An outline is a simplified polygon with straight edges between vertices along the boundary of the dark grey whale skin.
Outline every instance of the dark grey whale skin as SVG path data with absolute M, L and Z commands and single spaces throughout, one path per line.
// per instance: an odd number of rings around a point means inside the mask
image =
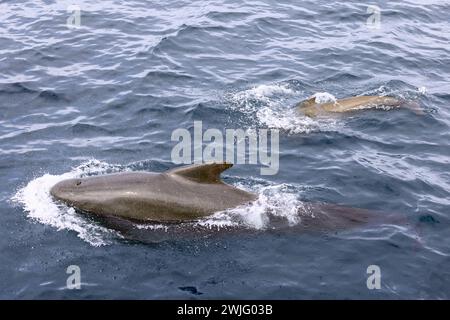
M 213 240 L 228 239 L 232 237 L 253 237 L 265 234 L 285 235 L 292 234 L 313 234 L 322 235 L 331 233 L 335 234 L 368 225 L 381 225 L 385 224 L 405 226 L 408 222 L 404 216 L 398 214 L 375 211 L 332 204 L 322 203 L 305 202 L 303 206 L 299 208 L 297 213 L 300 217 L 300 222 L 291 226 L 286 220 L 279 217 L 274 217 L 269 214 L 270 220 L 265 227 L 258 229 L 241 224 L 230 226 L 226 225 L 222 226 L 205 224 L 203 220 L 167 223 L 144 223 L 111 216 L 102 218 L 101 222 L 108 228 L 118 231 L 122 237 L 122 241 L 134 241 L 145 244 L 155 244 L 167 241 L 171 242 L 215 239 Z
M 192 220 L 201 218 L 223 210 L 250 203 L 257 198 L 256 195 L 226 184 L 220 180 L 220 173 L 233 165 L 226 163 L 191 165 L 178 168 L 161 173 L 147 172 L 128 172 L 65 180 L 58 183 L 51 188 L 50 192 L 53 197 L 81 211 L 101 216 L 114 216 L 135 221 L 152 222 L 168 222 Z

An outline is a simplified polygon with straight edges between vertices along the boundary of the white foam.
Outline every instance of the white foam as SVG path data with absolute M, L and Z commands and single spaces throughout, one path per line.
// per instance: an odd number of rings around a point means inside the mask
M 295 91 L 291 89 L 285 84 L 274 84 L 272 85 L 261 85 L 253 87 L 249 89 L 237 92 L 234 92 L 227 96 L 232 103 L 234 108 L 246 114 L 250 115 L 257 111 L 258 111 L 260 104 L 267 105 L 273 105 L 277 98 L 284 99 L 295 94 Z
M 207 218 L 198 222 L 199 225 L 218 228 L 225 227 L 244 226 L 248 228 L 262 230 L 270 227 L 270 220 L 274 217 L 279 218 L 284 221 L 287 225 L 292 226 L 301 223 L 301 214 L 309 214 L 303 202 L 298 199 L 297 192 L 291 191 L 288 185 L 284 184 L 276 184 L 278 185 L 260 186 L 262 185 L 249 187 L 242 185 L 236 185 L 236 187 L 258 194 L 258 199 L 250 204 L 219 212 L 218 212 Z
M 117 171 L 118 167 L 95 160 L 90 160 L 73 169 L 69 172 L 59 175 L 44 174 L 43 176 L 34 179 L 16 193 L 11 200 L 21 205 L 29 218 L 40 223 L 52 226 L 59 230 L 68 230 L 75 231 L 79 237 L 94 246 L 100 246 L 108 244 L 110 236 L 118 236 L 118 234 L 91 221 L 76 213 L 74 209 L 55 203 L 52 198 L 49 192 L 51 187 L 61 180 L 110 171 Z
M 168 225 L 158 224 L 136 224 L 133 226 L 137 229 L 144 230 L 162 230 L 166 231 L 170 228 L 169 227 Z
M 335 96 L 327 92 L 318 92 L 311 96 L 315 98 L 315 102 L 320 104 L 321 103 L 336 102 L 337 100 Z
M 417 88 L 417 91 L 421 94 L 426 94 L 427 92 L 427 88 L 424 86 Z
M 231 103 L 231 108 L 244 114 L 247 118 L 250 126 L 260 126 L 284 130 L 291 134 L 317 132 L 336 131 L 338 124 L 337 119 L 314 119 L 305 116 L 298 112 L 293 105 L 297 101 L 296 97 L 303 93 L 297 92 L 286 84 L 274 84 L 270 85 L 261 85 L 242 91 L 229 94 L 227 97 Z M 327 98 L 334 97 L 328 94 Z M 325 94 L 319 97 L 325 98 Z M 295 102 L 291 101 L 295 98 Z

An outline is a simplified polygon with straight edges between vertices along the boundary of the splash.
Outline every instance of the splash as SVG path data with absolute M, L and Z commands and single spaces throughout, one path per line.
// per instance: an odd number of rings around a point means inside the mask
M 261 126 L 283 130 L 290 134 L 336 131 L 339 125 L 336 119 L 312 119 L 301 114 L 293 105 L 299 102 L 298 96 L 304 94 L 301 92 L 297 92 L 287 84 L 275 84 L 271 85 L 261 85 L 242 91 L 229 94 L 226 97 L 230 103 L 230 108 L 241 113 L 245 116 L 246 124 L 250 126 Z
M 321 103 L 336 102 L 337 100 L 335 96 L 327 92 L 318 92 L 311 96 L 315 98 L 315 102 L 321 104 Z
M 286 84 L 280 84 L 266 85 L 265 84 L 257 86 L 237 94 L 239 95 L 250 96 L 255 97 L 261 99 L 268 99 L 273 96 L 280 95 L 292 95 L 296 92 L 292 89 Z
M 283 220 L 285 225 L 292 226 L 301 223 L 301 214 L 311 215 L 306 205 L 298 199 L 297 192 L 293 190 L 292 186 L 285 184 L 280 184 L 265 186 L 258 185 L 250 187 L 242 184 L 237 184 L 236 187 L 258 194 L 258 199 L 251 203 L 250 205 L 242 206 L 216 213 L 208 218 L 198 222 L 199 225 L 204 226 L 221 228 L 222 227 L 244 226 L 251 229 L 263 230 L 271 227 L 271 219 Z
M 49 192 L 52 186 L 58 182 L 67 179 L 115 171 L 119 171 L 122 167 L 112 165 L 96 160 L 90 160 L 73 169 L 69 172 L 59 175 L 46 174 L 31 181 L 25 186 L 17 191 L 11 200 L 21 205 L 29 218 L 43 224 L 49 225 L 59 230 L 68 230 L 76 232 L 79 238 L 94 246 L 102 246 L 110 243 L 110 239 L 118 236 L 118 234 L 93 222 L 82 216 L 76 213 L 74 209 L 55 203 L 52 198 Z
M 427 92 L 428 91 L 426 87 L 424 86 L 420 87 L 417 88 L 418 93 L 423 94 L 421 95 L 425 95 Z

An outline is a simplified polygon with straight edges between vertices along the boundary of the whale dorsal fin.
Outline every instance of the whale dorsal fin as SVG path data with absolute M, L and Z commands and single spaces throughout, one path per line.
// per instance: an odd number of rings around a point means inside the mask
M 316 104 L 315 98 L 316 100 L 315 96 L 313 96 L 308 99 L 300 102 L 297 106 L 297 107 L 301 108 L 305 108 L 313 105 Z
M 222 162 L 224 163 L 195 164 L 181 167 L 170 170 L 167 174 L 180 176 L 187 179 L 202 183 L 223 183 L 220 179 L 220 174 L 227 169 L 233 166 L 231 163 Z

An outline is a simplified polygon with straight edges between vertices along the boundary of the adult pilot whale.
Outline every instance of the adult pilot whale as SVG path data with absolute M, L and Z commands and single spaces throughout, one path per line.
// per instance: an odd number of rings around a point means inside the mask
M 297 104 L 299 111 L 310 117 L 314 117 L 332 113 L 344 113 L 361 110 L 376 109 L 388 110 L 398 108 L 405 108 L 421 115 L 423 112 L 418 103 L 413 101 L 386 96 L 360 96 L 338 99 L 333 101 L 321 102 L 315 94 L 312 97 Z
M 196 222 L 205 221 L 214 213 L 251 203 L 258 198 L 256 195 L 226 184 L 220 178 L 220 174 L 233 165 L 228 163 L 212 163 L 183 166 L 162 173 L 148 172 L 126 172 L 63 180 L 54 185 L 50 190 L 51 196 L 84 213 L 93 214 L 109 227 L 118 231 L 127 239 L 149 242 L 159 242 L 178 238 L 205 237 L 244 231 L 256 233 L 267 230 L 251 229 L 244 226 L 224 226 L 218 229 Z M 384 223 L 391 220 L 388 217 L 369 210 L 324 203 L 304 203 L 297 212 L 302 222 L 293 226 L 271 216 L 269 232 L 334 231 L 356 227 L 368 223 Z M 137 224 L 154 228 L 138 228 Z M 160 228 L 162 223 L 165 228 Z
M 101 216 L 110 216 L 142 222 L 172 222 L 198 219 L 217 212 L 249 203 L 257 198 L 254 194 L 236 188 L 221 181 L 220 176 L 221 172 L 231 167 L 230 163 L 211 163 L 190 165 L 177 168 L 162 173 L 148 172 L 127 172 L 64 180 L 51 187 L 50 194 L 55 198 L 79 210 Z

